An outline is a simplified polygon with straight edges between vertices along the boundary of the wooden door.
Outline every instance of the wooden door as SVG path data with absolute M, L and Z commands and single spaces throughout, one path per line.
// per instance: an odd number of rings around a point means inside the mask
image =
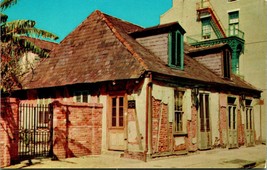
M 254 144 L 254 135 L 253 120 L 253 109 L 250 105 L 250 107 L 246 107 L 245 116 L 245 129 L 246 141 L 246 145 L 249 146 L 253 146 Z
M 235 105 L 228 105 L 228 148 L 236 148 L 238 147 L 238 143 L 237 126 L 237 109 Z
M 125 139 L 124 131 L 125 125 L 125 121 L 124 115 L 126 102 L 125 101 L 125 97 L 123 96 L 111 96 L 109 102 L 109 106 L 108 119 L 108 149 L 111 150 L 124 150 L 125 148 L 125 142 L 124 137 Z
M 198 145 L 200 150 L 209 149 L 211 148 L 211 138 L 210 121 L 210 117 L 209 100 L 209 95 L 207 94 L 200 93 L 200 99 L 199 104 L 200 102 L 199 109 L 199 145 Z

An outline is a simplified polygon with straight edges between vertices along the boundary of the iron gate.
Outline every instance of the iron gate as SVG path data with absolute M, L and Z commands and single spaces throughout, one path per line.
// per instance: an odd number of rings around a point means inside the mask
M 39 157 L 48 157 L 52 156 L 53 152 L 53 112 L 52 105 L 44 105 L 20 104 L 19 109 L 19 156 L 20 160 L 24 160 Z

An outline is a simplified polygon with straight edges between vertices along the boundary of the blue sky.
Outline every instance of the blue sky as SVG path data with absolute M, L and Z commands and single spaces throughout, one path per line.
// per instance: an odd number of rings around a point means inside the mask
M 18 0 L 18 3 L 10 8 L 2 12 L 9 16 L 8 22 L 9 21 L 20 19 L 28 19 L 36 21 L 36 28 L 44 29 L 55 34 L 59 36 L 58 42 L 60 41 L 76 28 L 84 19 L 97 9 L 105 13 L 144 27 L 148 27 L 158 25 L 160 20 L 160 16 L 172 7 L 172 0 Z

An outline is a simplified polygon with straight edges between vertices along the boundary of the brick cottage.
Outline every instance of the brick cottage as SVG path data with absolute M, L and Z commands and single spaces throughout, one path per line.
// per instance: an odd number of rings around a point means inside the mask
M 231 72 L 231 47 L 226 44 L 198 48 L 187 45 L 183 39 L 185 30 L 176 22 L 148 28 L 144 28 L 108 15 L 96 10 L 87 18 L 59 44 L 51 51 L 50 57 L 45 59 L 37 65 L 33 72 L 29 72 L 22 81 L 22 88 L 15 91 L 12 96 L 16 98 L 17 103 L 8 102 L 4 104 L 13 108 L 12 112 L 1 110 L 1 122 L 5 127 L 8 122 L 4 116 L 17 118 L 18 107 L 23 103 L 32 105 L 43 104 L 52 106 L 52 144 L 53 156 L 59 159 L 85 155 L 100 154 L 109 150 L 121 152 L 123 157 L 145 160 L 160 156 L 182 154 L 219 147 L 228 148 L 237 148 L 243 145 L 252 146 L 259 141 L 255 137 L 256 131 L 254 127 L 261 120 L 253 119 L 259 105 L 261 91 L 260 91 Z M 7 138 L 11 131 L 19 131 L 19 126 L 14 122 L 15 128 L 4 131 L 1 125 L 1 134 L 6 140 L 1 143 L 1 158 L 8 159 L 19 159 L 18 146 L 7 150 L 11 144 L 19 142 Z M 2 161 L 1 166 L 10 164 Z M 13 148 L 17 154 L 11 154 Z

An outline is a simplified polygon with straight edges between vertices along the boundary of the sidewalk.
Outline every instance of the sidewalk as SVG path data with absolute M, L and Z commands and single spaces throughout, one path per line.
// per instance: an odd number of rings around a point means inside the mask
M 49 159 L 45 159 L 33 160 L 33 165 L 27 165 L 28 161 L 25 161 L 20 164 L 7 167 L 4 169 L 13 168 L 236 168 L 251 167 L 264 168 L 265 163 L 266 159 L 266 145 L 257 145 L 253 147 L 241 147 L 238 149 L 233 149 L 229 150 L 220 148 L 206 151 L 198 151 L 198 152 L 182 156 L 156 158 L 145 162 L 137 160 L 122 158 L 119 157 L 119 154 L 113 153 L 105 154 L 98 156 L 86 156 L 78 158 L 70 158 L 62 160 L 56 161 L 52 161 Z

